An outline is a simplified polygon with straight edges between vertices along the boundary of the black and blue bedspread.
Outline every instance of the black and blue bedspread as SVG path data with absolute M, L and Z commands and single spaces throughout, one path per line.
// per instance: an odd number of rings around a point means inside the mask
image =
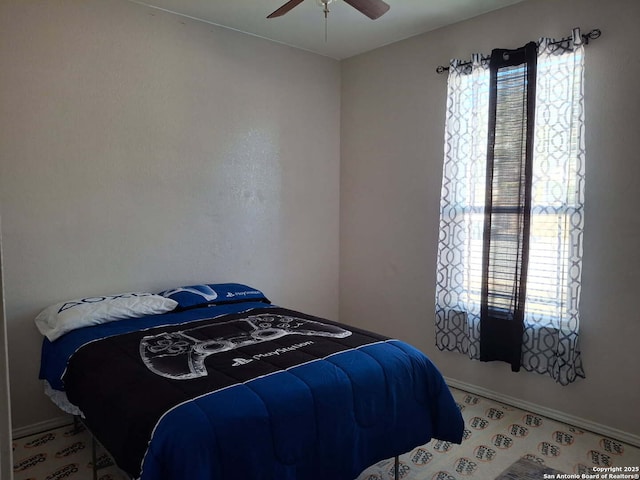
M 89 428 L 122 468 L 132 476 L 146 480 L 214 479 L 325 480 L 352 480 L 364 469 L 380 460 L 403 453 L 434 438 L 460 443 L 463 431 L 463 419 L 440 373 L 427 357 L 404 342 L 287 309 L 250 302 L 220 310 L 202 308 L 83 329 L 44 346 L 42 375 L 56 388 L 65 389 L 69 400 L 83 411 Z

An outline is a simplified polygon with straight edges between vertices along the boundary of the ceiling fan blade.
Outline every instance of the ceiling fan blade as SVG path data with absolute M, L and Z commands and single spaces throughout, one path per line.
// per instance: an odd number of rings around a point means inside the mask
M 273 18 L 281 16 L 285 14 L 304 1 L 305 0 L 290 0 L 279 8 L 266 17 L 269 18 Z
M 390 7 L 388 4 L 381 0 L 343 0 L 348 4 L 358 10 L 365 15 L 374 20 L 378 18 L 388 11 Z

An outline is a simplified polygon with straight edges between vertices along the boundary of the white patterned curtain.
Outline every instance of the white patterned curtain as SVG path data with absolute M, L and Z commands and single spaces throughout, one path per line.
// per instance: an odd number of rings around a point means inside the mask
M 527 370 L 549 375 L 564 386 L 583 376 L 578 336 L 583 224 L 584 220 L 584 94 L 583 90 L 584 48 L 578 34 L 575 42 L 541 39 L 538 47 L 530 247 L 521 366 Z M 474 55 L 471 62 L 452 61 L 449 69 L 443 177 L 440 214 L 440 229 L 436 278 L 436 345 L 440 350 L 457 351 L 475 359 L 480 359 L 480 310 L 489 92 L 489 66 L 480 55 Z
M 440 229 L 436 278 L 436 344 L 439 349 L 463 353 L 476 360 L 480 359 L 480 307 L 486 166 L 489 100 L 489 64 L 478 55 L 474 55 L 471 64 L 454 59 L 449 67 L 443 175 L 440 212 Z

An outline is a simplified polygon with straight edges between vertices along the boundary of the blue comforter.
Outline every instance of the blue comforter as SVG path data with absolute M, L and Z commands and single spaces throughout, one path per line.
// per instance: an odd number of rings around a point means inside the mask
M 440 373 L 427 357 L 406 343 L 352 327 L 281 308 L 249 303 L 224 307 L 203 308 L 79 330 L 43 347 L 42 376 L 53 385 L 65 389 L 70 400 L 84 412 L 87 425 L 125 471 L 144 480 L 253 479 L 277 480 L 352 479 L 371 464 L 410 450 L 435 438 L 460 444 L 464 422 Z

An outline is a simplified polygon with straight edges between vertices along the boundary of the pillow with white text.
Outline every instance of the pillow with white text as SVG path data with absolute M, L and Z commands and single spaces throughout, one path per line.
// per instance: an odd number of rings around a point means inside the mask
M 161 314 L 174 310 L 179 303 L 169 298 L 144 292 L 133 292 L 107 296 L 90 297 L 62 302 L 46 307 L 35 319 L 35 323 L 40 333 L 52 341 L 71 331 L 79 328 L 101 324 L 124 319 L 137 318 L 148 315 Z
M 218 305 L 248 301 L 270 303 L 262 291 L 246 285 L 235 283 L 219 283 L 217 284 L 203 284 L 184 286 L 164 291 L 158 294 L 174 300 L 178 302 L 180 309 L 184 309 L 202 307 L 210 305 Z

